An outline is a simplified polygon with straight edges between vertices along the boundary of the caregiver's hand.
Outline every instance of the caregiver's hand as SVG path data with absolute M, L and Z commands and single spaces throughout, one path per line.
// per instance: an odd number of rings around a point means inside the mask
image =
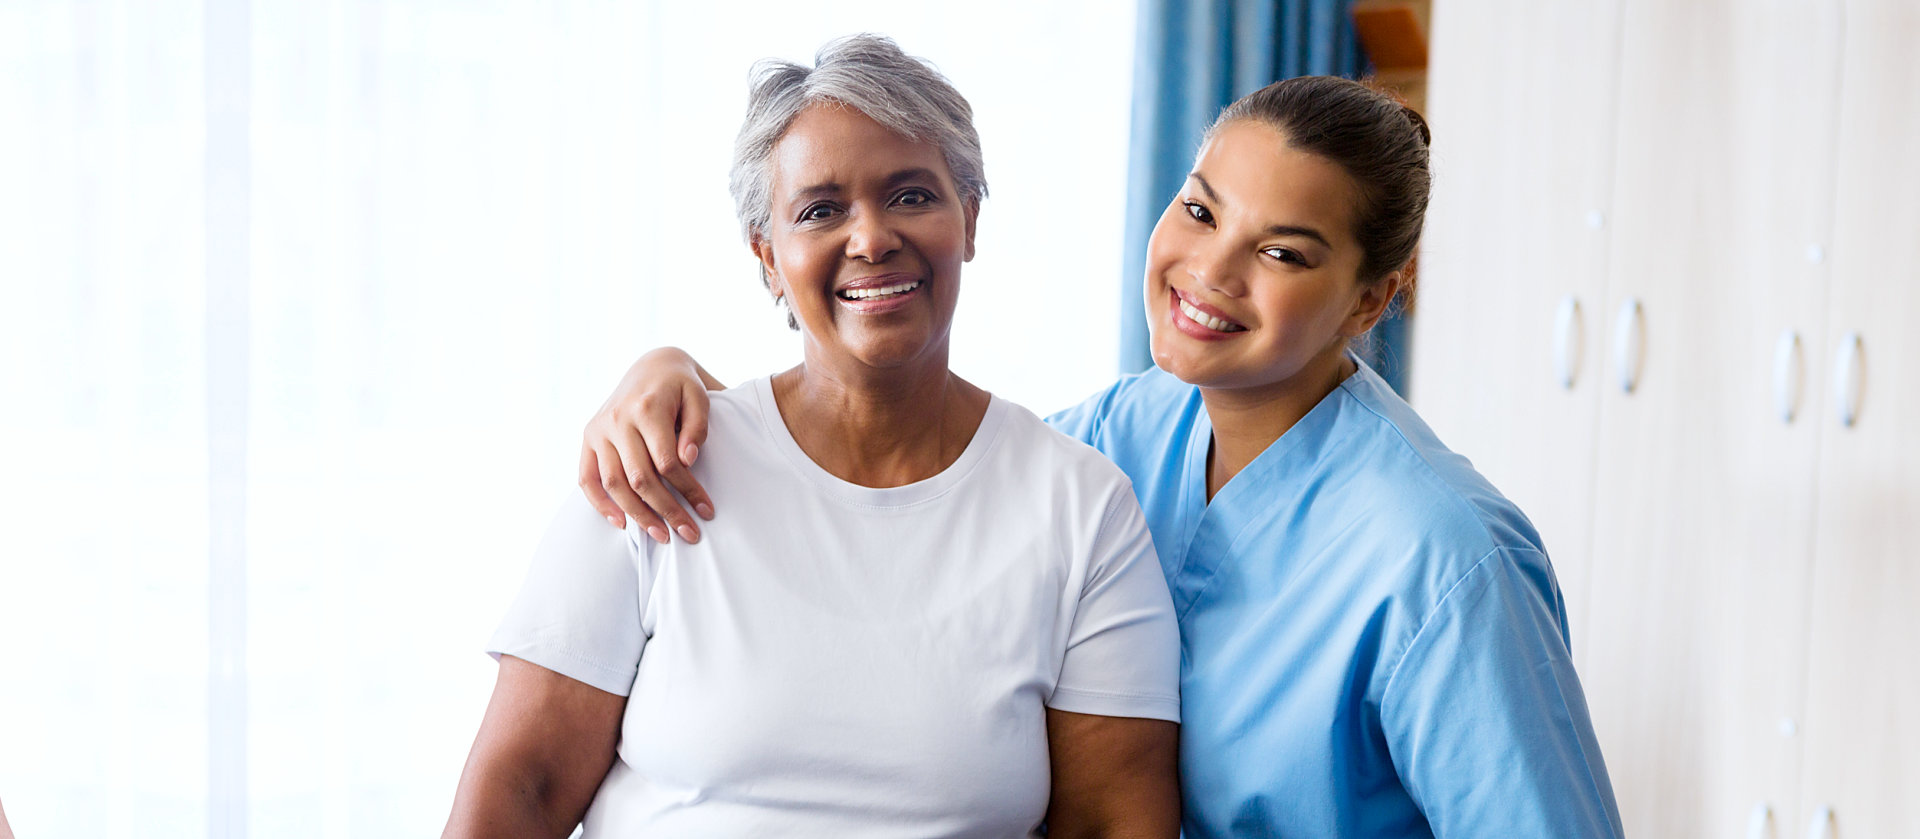
M 611 396 L 584 429 L 578 483 L 592 505 L 616 527 L 624 527 L 623 516 L 630 517 L 662 545 L 670 541 L 669 528 L 691 543 L 699 541 L 699 525 L 667 488 L 675 489 L 704 519 L 714 517 L 710 497 L 688 468 L 695 460 L 708 432 L 709 389 L 725 389 L 682 350 L 669 347 L 650 351 L 634 363 Z

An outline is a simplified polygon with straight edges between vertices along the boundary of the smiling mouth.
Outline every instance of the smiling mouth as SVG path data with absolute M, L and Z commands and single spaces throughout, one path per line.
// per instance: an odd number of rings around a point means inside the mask
M 866 301 L 883 300 L 911 292 L 923 285 L 924 281 L 917 279 L 880 287 L 846 289 L 835 293 L 840 299 L 852 301 Z
M 1197 324 L 1215 332 L 1226 333 L 1245 331 L 1246 327 L 1235 322 L 1207 314 L 1176 295 L 1176 301 L 1181 312 L 1189 319 Z

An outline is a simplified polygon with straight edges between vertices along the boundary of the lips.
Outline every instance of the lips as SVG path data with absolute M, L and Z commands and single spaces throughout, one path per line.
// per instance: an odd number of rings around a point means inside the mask
M 834 295 L 841 306 L 861 314 L 877 314 L 892 311 L 905 305 L 925 289 L 928 281 L 925 277 L 902 273 L 888 274 L 861 278 L 850 282 L 835 290 Z
M 1174 289 L 1171 294 L 1174 311 L 1189 323 L 1204 330 L 1221 335 L 1226 335 L 1246 331 L 1247 327 L 1227 317 L 1216 308 L 1192 298 L 1186 294 Z
M 910 292 L 920 287 L 924 281 L 913 279 L 884 285 L 852 287 L 840 289 L 835 295 L 844 300 L 856 300 L 879 299 Z

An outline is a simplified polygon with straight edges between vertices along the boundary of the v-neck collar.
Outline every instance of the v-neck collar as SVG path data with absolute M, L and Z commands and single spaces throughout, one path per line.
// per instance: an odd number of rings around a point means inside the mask
M 1177 615 L 1183 621 L 1221 567 L 1233 554 L 1234 543 L 1250 525 L 1267 519 L 1269 512 L 1261 509 L 1257 495 L 1270 486 L 1292 461 L 1288 454 L 1299 447 L 1350 395 L 1348 386 L 1372 371 L 1356 357 L 1356 370 L 1316 404 L 1312 409 L 1236 474 L 1209 501 L 1206 496 L 1208 456 L 1213 437 L 1211 419 L 1196 387 L 1192 397 L 1200 402 L 1187 442 L 1180 494 L 1182 532 L 1184 548 L 1169 577 Z

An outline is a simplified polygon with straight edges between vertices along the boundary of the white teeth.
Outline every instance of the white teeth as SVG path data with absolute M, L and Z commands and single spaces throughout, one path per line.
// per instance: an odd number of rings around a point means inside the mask
M 914 290 L 921 285 L 922 281 L 916 280 L 885 287 L 864 289 L 850 289 L 842 291 L 839 295 L 844 299 L 857 300 L 878 298 Z
M 1216 318 L 1194 307 L 1182 298 L 1178 304 L 1182 312 L 1190 319 L 1214 331 L 1223 332 L 1233 332 L 1242 331 L 1246 328 L 1222 319 Z

